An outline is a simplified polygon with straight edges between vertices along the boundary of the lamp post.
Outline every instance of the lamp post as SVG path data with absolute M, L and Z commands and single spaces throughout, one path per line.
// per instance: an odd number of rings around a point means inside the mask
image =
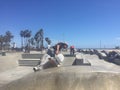
M 101 39 L 100 41 L 100 50 L 101 48 Z

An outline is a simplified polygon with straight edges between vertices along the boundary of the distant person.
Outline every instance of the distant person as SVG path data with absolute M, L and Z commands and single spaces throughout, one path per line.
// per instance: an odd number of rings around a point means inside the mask
M 16 43 L 14 41 L 12 44 L 12 51 L 16 50 Z
M 22 51 L 25 53 L 25 48 L 23 47 Z
M 74 45 L 70 46 L 70 55 L 74 55 L 75 51 L 74 49 L 75 49 Z
M 28 43 L 25 47 L 25 53 L 30 53 L 30 49 Z
M 51 64 L 56 67 L 59 67 L 62 63 L 64 59 L 64 57 L 62 53 L 61 52 L 62 49 L 65 49 L 69 46 L 65 43 L 62 42 L 58 43 L 50 49 L 48 49 L 47 54 L 46 54 L 42 57 L 40 65 L 37 66 L 32 69 L 35 71 L 35 72 L 41 70 L 41 69 L 45 69 L 51 67 L 51 65 L 49 64 Z

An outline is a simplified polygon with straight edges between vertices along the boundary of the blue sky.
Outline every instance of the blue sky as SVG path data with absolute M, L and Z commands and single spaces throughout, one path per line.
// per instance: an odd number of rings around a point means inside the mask
M 116 45 L 120 45 L 120 0 L 0 0 L 0 34 L 4 34 L 7 30 L 11 31 L 14 36 L 13 42 L 14 40 L 17 44 L 17 46 L 20 46 L 21 39 L 19 34 L 21 30 L 23 30 L 28 29 L 32 31 L 32 35 L 36 34 L 34 33 L 36 32 L 42 28 L 44 31 L 45 37 L 49 37 L 52 41 L 53 45 L 54 44 L 59 41 L 64 41 L 68 43 L 70 45 L 74 45 L 77 47 L 87 48 L 100 47 L 100 43 L 101 43 L 101 47 L 113 47 Z

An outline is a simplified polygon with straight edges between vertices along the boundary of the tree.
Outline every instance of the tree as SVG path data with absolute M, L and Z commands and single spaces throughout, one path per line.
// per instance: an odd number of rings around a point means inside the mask
M 14 37 L 10 31 L 8 31 L 4 34 L 6 35 L 0 35 L 0 49 L 2 50 L 4 46 L 4 50 L 5 48 L 9 49 L 10 47 L 10 43 L 12 38 Z
M 44 36 L 43 29 L 41 29 L 35 34 L 34 38 L 36 42 L 36 47 L 42 50 L 44 46 L 43 44 L 44 38 Z
M 47 37 L 45 39 L 49 46 L 51 44 L 51 40 Z
M 44 39 L 44 36 L 43 29 L 40 29 L 39 34 L 40 32 L 40 39 L 41 43 L 40 48 L 43 49 L 44 45 L 43 46 L 44 41 L 43 43 Z
M 31 31 L 29 30 L 25 30 L 25 32 L 26 44 L 30 44 L 29 41 L 29 40 L 31 36 Z
M 22 30 L 20 31 L 21 41 L 21 48 L 23 48 L 23 45 L 24 41 L 23 43 L 24 39 L 23 41 L 24 37 L 24 31 Z
M 10 43 L 12 38 L 14 37 L 10 31 L 7 31 L 4 37 L 5 47 L 9 49 L 10 47 Z
M 8 31 L 6 32 L 7 42 L 11 42 L 11 39 L 14 37 L 10 31 Z
M 29 44 L 29 43 L 28 39 L 29 40 L 31 36 L 31 31 L 27 29 L 26 30 L 22 30 L 20 31 L 21 41 L 21 45 L 22 47 L 28 44 Z M 24 45 L 23 46 L 23 41 L 24 41 Z M 24 39 L 24 40 L 23 40 L 23 39 Z
M 48 44 L 48 47 L 46 48 L 50 49 L 51 45 L 49 44 L 51 44 L 51 40 L 47 37 L 46 36 L 45 40 Z
M 34 38 L 36 42 L 36 48 L 39 48 L 39 43 L 40 41 L 39 36 L 39 32 L 37 32 L 34 37 Z
M 0 35 L 0 49 L 2 50 L 3 49 L 4 37 L 3 35 Z
M 32 45 L 32 48 L 34 44 L 35 45 L 34 39 L 33 36 L 30 40 L 30 44 Z
M 120 49 L 120 47 L 119 46 L 115 46 L 115 49 Z

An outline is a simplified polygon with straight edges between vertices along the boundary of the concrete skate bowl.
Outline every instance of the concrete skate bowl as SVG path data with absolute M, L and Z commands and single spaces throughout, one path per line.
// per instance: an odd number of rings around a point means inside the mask
M 71 67 L 66 67 L 54 68 L 48 69 L 34 73 L 32 73 L 26 76 L 21 79 L 15 81 L 1 87 L 0 90 L 120 90 L 120 74 L 116 73 L 108 72 L 96 72 L 93 68 L 81 66 L 69 66 Z

